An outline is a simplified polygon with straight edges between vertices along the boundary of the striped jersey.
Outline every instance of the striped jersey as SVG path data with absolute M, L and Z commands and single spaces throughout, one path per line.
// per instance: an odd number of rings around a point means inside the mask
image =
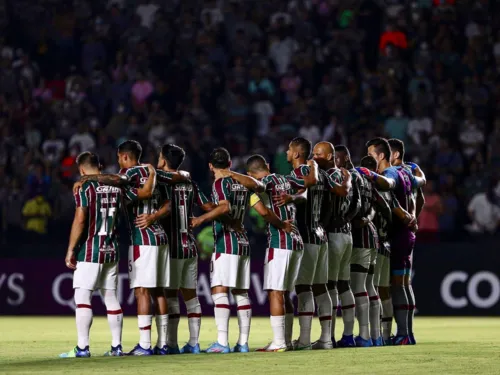
M 360 219 L 369 216 L 374 202 L 373 185 L 365 177 L 360 175 L 354 168 L 350 171 L 352 174 L 352 183 L 355 184 L 358 190 L 361 202 L 361 209 L 356 216 L 355 219 Z M 371 221 L 367 225 L 361 228 L 356 228 L 353 226 L 352 231 L 353 243 L 353 247 L 359 248 L 370 249 L 378 248 L 378 239 L 377 230 Z
M 353 196 L 353 189 L 350 189 L 348 195 L 345 197 L 340 196 L 331 192 L 328 193 L 325 200 L 325 210 L 329 212 L 327 223 L 328 223 L 326 228 L 328 233 L 351 233 L 351 228 L 350 224 L 345 218 L 350 206 Z M 343 182 L 343 177 L 339 168 L 331 168 L 325 171 L 335 183 L 342 184 Z
M 164 185 L 165 198 L 170 201 L 171 207 L 171 211 L 170 215 L 162 219 L 161 223 L 168 237 L 170 249 L 170 257 L 176 259 L 183 259 L 192 258 L 197 256 L 198 250 L 195 237 L 189 225 L 189 220 L 193 215 L 193 205 L 195 204 L 200 207 L 208 202 L 208 200 L 196 183 L 192 181 L 182 183 L 178 183 L 174 185 Z
M 230 205 L 230 210 L 229 217 L 234 221 L 243 225 L 244 216 L 249 205 L 250 194 L 249 190 L 231 177 L 225 177 L 216 180 L 213 184 L 212 189 L 212 199 L 215 204 L 219 204 L 222 201 L 228 201 Z M 231 227 L 225 224 L 220 220 L 214 220 L 213 225 L 215 252 L 219 253 L 250 256 L 250 247 L 246 231 L 238 232 Z
M 324 195 L 328 187 L 332 187 L 333 183 L 328 175 L 324 171 L 320 170 L 318 174 L 318 181 L 316 185 L 312 186 L 307 189 L 307 198 L 306 203 L 297 205 L 297 223 L 299 231 L 305 244 L 315 244 L 320 245 L 327 242 L 327 237 L 324 229 L 321 224 L 321 208 L 323 204 Z M 292 171 L 290 175 L 286 176 L 292 187 L 297 190 L 305 189 L 304 176 L 308 175 L 310 171 L 310 167 L 306 165 L 301 165 Z
M 86 238 L 81 238 L 75 250 L 76 259 L 80 262 L 105 263 L 111 263 L 119 261 L 119 250 L 117 224 L 123 196 L 124 190 L 117 187 L 107 186 L 95 181 L 86 181 L 74 196 L 76 207 L 86 208 L 88 212 L 84 233 L 86 233 Z M 132 191 L 133 189 L 127 188 L 131 191 L 126 195 L 135 200 L 137 195 Z
M 172 175 L 162 171 L 157 171 L 157 184 L 150 199 L 141 200 L 137 200 L 137 189 L 144 185 L 148 178 L 149 174 L 147 167 L 138 165 L 127 169 L 123 169 L 119 172 L 129 177 L 131 182 L 132 189 L 127 190 L 126 194 L 129 199 L 135 201 L 131 204 L 127 205 L 126 210 L 131 238 L 131 244 L 139 246 L 157 246 L 167 244 L 167 237 L 161 225 L 157 221 L 148 227 L 143 229 L 138 228 L 135 224 L 135 220 L 139 214 L 150 214 L 157 211 L 161 202 L 161 193 L 158 184 L 165 184 L 172 179 Z
M 275 213 L 277 217 L 283 221 L 291 221 L 296 224 L 296 208 L 294 202 L 280 207 L 273 202 L 273 197 L 286 194 L 291 195 L 293 192 L 291 185 L 284 176 L 277 174 L 271 174 L 263 178 L 261 182 L 265 185 L 265 192 L 259 194 L 255 193 L 251 195 L 250 202 L 250 206 L 253 207 L 260 201 L 268 208 Z M 287 233 L 283 229 L 277 228 L 269 223 L 267 223 L 268 239 L 268 248 L 272 248 L 288 250 L 303 250 L 303 244 L 301 236 L 295 232 Z
M 383 255 L 387 256 L 390 251 L 390 247 L 389 243 L 391 228 L 390 222 L 387 219 L 382 213 L 380 209 L 376 209 L 376 215 L 375 213 L 374 223 L 377 229 L 377 233 L 379 238 L 379 247 L 378 251 Z M 379 193 L 388 204 L 391 210 L 399 206 L 398 202 L 394 195 L 392 191 L 379 191 Z

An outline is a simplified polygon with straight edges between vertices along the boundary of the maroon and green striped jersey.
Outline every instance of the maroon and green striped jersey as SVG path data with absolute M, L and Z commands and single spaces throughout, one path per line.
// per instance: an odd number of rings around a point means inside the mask
M 252 194 L 250 201 L 252 208 L 260 200 L 267 207 L 275 213 L 277 217 L 283 221 L 291 221 L 296 225 L 296 208 L 294 202 L 280 207 L 273 200 L 273 196 L 284 195 L 290 195 L 294 192 L 286 177 L 278 174 L 271 174 L 263 178 L 261 182 L 265 185 L 265 192 L 258 194 Z M 268 223 L 268 248 L 272 248 L 288 250 L 303 250 L 303 243 L 300 234 L 293 232 L 289 233 Z
M 222 201 L 228 201 L 230 205 L 230 211 L 229 215 L 232 220 L 241 223 L 242 227 L 245 214 L 249 205 L 250 193 L 248 189 L 229 176 L 214 181 L 212 189 L 212 199 L 215 204 L 219 204 Z M 250 256 L 250 247 L 246 231 L 238 232 L 233 229 L 219 220 L 214 220 L 213 225 L 215 252 L 236 255 L 241 255 Z
M 353 190 L 350 188 L 348 195 L 345 197 L 340 196 L 331 192 L 328 193 L 325 200 L 325 206 L 323 209 L 329 211 L 329 218 L 328 223 L 326 226 L 327 233 L 351 233 L 351 228 L 350 223 L 344 218 L 348 212 L 353 196 Z M 342 184 L 343 182 L 343 177 L 339 168 L 331 168 L 325 171 L 335 183 Z
M 87 219 L 83 233 L 87 233 L 85 237 L 80 239 L 79 243 L 75 249 L 76 260 L 80 262 L 105 263 L 111 263 L 119 261 L 119 250 L 117 225 L 124 191 L 127 190 L 127 196 L 135 200 L 137 195 L 129 187 L 123 190 L 117 187 L 107 186 L 95 181 L 86 181 L 74 196 L 76 207 L 81 207 L 87 209 Z
M 195 204 L 200 207 L 209 202 L 207 198 L 195 182 L 190 181 L 183 183 L 178 183 L 174 185 L 165 185 L 165 190 L 166 198 L 171 204 L 171 214 L 160 221 L 169 239 L 170 251 L 170 257 L 176 259 L 183 259 L 192 258 L 197 256 L 198 250 L 195 237 L 189 225 L 189 220 L 193 215 L 193 205 Z
M 380 209 L 376 209 L 376 214 L 374 220 L 374 225 L 376 226 L 379 239 L 379 246 L 378 251 L 383 255 L 389 256 L 390 251 L 390 245 L 389 243 L 391 227 L 389 222 L 385 216 L 382 213 Z M 392 191 L 379 191 L 379 193 L 385 200 L 388 204 L 391 209 L 398 207 L 399 203 L 397 199 Z
M 135 201 L 131 204 L 127 205 L 127 216 L 131 238 L 131 244 L 141 246 L 158 246 L 167 244 L 167 237 L 160 223 L 155 222 L 150 226 L 144 229 L 138 228 L 135 223 L 137 216 L 143 214 L 150 214 L 156 212 L 159 208 L 162 200 L 159 184 L 165 184 L 172 180 L 172 175 L 162 171 L 157 171 L 157 184 L 150 199 L 140 200 L 137 199 L 137 189 L 144 185 L 148 178 L 149 174 L 147 167 L 138 165 L 127 169 L 121 169 L 120 174 L 124 174 L 130 178 L 132 189 L 127 190 L 126 194 L 129 199 Z
M 326 233 L 321 224 L 321 211 L 324 200 L 324 195 L 329 189 L 333 187 L 333 182 L 330 178 L 324 171 L 320 170 L 318 174 L 318 180 L 317 184 L 307 189 L 307 199 L 305 203 L 297 205 L 297 222 L 299 231 L 305 244 L 315 244 L 319 245 L 327 242 L 327 238 Z M 295 190 L 305 189 L 304 176 L 308 175 L 310 171 L 310 167 L 306 165 L 301 165 L 292 171 L 290 175 L 285 176 Z
M 356 184 L 359 194 L 361 202 L 361 208 L 355 218 L 358 219 L 369 216 L 373 207 L 374 201 L 373 187 L 372 183 L 362 176 L 353 168 L 351 171 L 352 181 L 353 185 Z M 353 247 L 357 248 L 372 249 L 378 248 L 378 239 L 377 230 L 371 221 L 367 225 L 361 228 L 352 228 Z

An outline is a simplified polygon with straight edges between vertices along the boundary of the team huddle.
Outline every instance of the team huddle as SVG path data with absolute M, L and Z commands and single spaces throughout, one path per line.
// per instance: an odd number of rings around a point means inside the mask
M 130 140 L 119 145 L 117 155 L 121 171 L 117 174 L 101 174 L 98 155 L 90 152 L 81 153 L 76 161 L 82 178 L 74 185 L 76 209 L 66 256 L 66 267 L 73 269 L 78 341 L 76 347 L 59 357 L 90 357 L 89 335 L 92 322 L 91 296 L 94 291 L 100 290 L 105 304 L 112 338 L 107 356 L 200 353 L 199 336 L 201 321 L 201 307 L 196 293 L 198 274 L 198 251 L 193 229 L 205 223 L 213 222 L 214 246 L 210 268 L 210 281 L 218 339 L 203 352 L 213 353 L 248 352 L 252 311 L 248 291 L 250 287 L 250 245 L 243 223 L 248 208 L 253 207 L 268 224 L 268 243 L 264 261 L 264 288 L 268 293 L 273 341 L 257 351 L 265 352 L 415 344 L 413 325 L 415 301 L 411 284 L 411 270 L 417 218 L 425 202 L 421 188 L 426 182 L 424 174 L 415 163 L 404 163 L 404 144 L 401 140 L 376 138 L 367 143 L 367 156 L 362 158 L 358 167 L 354 167 L 348 148 L 321 141 L 313 147 L 305 138 L 295 138 L 289 144 L 287 158 L 293 169 L 289 175 L 274 174 L 263 156 L 254 154 L 246 162 L 246 175 L 232 171 L 229 151 L 219 147 L 210 154 L 209 167 L 214 177 L 211 199 L 207 198 L 187 173 L 179 169 L 185 157 L 184 149 L 172 144 L 162 146 L 156 167 L 140 164 L 142 149 L 138 142 Z M 130 285 L 136 297 L 139 334 L 139 343 L 126 354 L 122 347 L 123 313 L 116 294 L 119 256 L 117 225 L 121 215 L 128 223 L 130 243 L 127 261 Z M 177 335 L 180 316 L 179 291 L 186 306 L 190 339 L 179 349 Z M 237 308 L 239 339 L 232 349 L 228 342 L 230 310 L 229 293 L 233 295 Z M 295 308 L 289 295 L 294 290 L 297 295 L 297 312 L 301 335 L 292 341 Z M 341 307 L 344 329 L 340 341 L 334 337 L 337 306 Z M 311 328 L 316 306 L 322 335 L 312 343 Z M 154 315 L 158 341 L 152 346 L 151 333 Z M 204 212 L 200 217 L 193 216 L 195 204 Z M 359 335 L 354 337 L 353 332 L 356 318 L 359 325 Z M 392 335 L 392 319 L 397 323 L 396 335 Z

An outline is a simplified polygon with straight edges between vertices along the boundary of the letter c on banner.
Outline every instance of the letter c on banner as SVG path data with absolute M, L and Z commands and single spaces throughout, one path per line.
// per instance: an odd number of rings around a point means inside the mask
M 481 271 L 472 276 L 468 283 L 467 290 L 467 294 L 471 303 L 477 308 L 486 309 L 490 308 L 498 302 L 500 298 L 500 281 L 496 275 L 491 272 L 487 271 Z M 481 297 L 478 293 L 478 285 L 482 282 L 488 282 L 491 286 L 491 291 L 489 296 L 485 298 Z
M 55 301 L 59 304 L 63 306 L 67 306 L 74 310 L 76 309 L 73 296 L 70 300 L 65 300 L 61 295 L 60 290 L 61 284 L 64 280 L 68 279 L 72 280 L 73 278 L 73 274 L 71 273 L 63 273 L 56 277 L 53 282 L 52 287 L 52 294 Z
M 451 294 L 451 288 L 454 283 L 459 282 L 463 283 L 467 280 L 468 276 L 467 272 L 459 271 L 454 271 L 445 276 L 441 284 L 441 296 L 444 302 L 450 307 L 458 309 L 466 307 L 468 303 L 466 297 L 461 297 L 457 298 Z

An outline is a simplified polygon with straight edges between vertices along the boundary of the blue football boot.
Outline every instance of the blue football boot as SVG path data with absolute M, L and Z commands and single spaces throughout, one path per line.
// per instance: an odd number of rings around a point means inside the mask
M 243 345 L 237 344 L 235 345 L 232 351 L 232 352 L 237 353 L 248 353 L 250 351 L 249 348 L 249 347 L 247 343 Z
M 341 341 L 340 339 L 337 343 L 337 347 L 339 348 L 343 348 L 356 347 L 356 343 L 354 340 L 354 339 L 353 335 L 347 336 L 343 335 Z
M 376 339 L 372 339 L 372 343 L 374 347 L 384 346 L 384 341 L 382 336 L 381 336 Z
M 186 343 L 185 346 L 180 349 L 180 353 L 183 354 L 200 354 L 201 352 L 200 347 L 198 343 L 197 344 L 193 346 L 189 345 L 189 343 Z
M 409 337 L 410 343 L 410 345 L 416 345 L 417 343 L 413 333 L 410 333 Z
M 150 356 L 154 354 L 152 349 L 151 348 L 145 349 L 140 346 L 140 344 L 137 344 L 131 351 L 126 354 L 128 356 Z
M 125 355 L 122 348 L 122 345 L 119 345 L 115 347 L 111 346 L 111 350 L 105 353 L 104 352 L 104 356 L 123 356 Z
M 217 353 L 226 354 L 231 352 L 229 345 L 225 346 L 222 345 L 217 342 L 214 342 L 207 348 L 205 352 L 208 353 Z
M 371 339 L 365 339 L 360 336 L 357 336 L 355 339 L 356 347 L 372 347 L 373 345 Z
M 395 336 L 393 339 L 393 345 L 411 345 L 409 336 Z
M 87 346 L 83 349 L 81 349 L 77 346 L 76 345 L 73 349 L 68 352 L 60 354 L 58 358 L 86 358 L 91 357 L 91 352 L 90 354 L 89 346 Z
M 167 345 L 163 348 L 166 348 L 166 354 L 171 355 L 180 354 L 180 351 L 178 345 L 173 346 L 169 346 Z

